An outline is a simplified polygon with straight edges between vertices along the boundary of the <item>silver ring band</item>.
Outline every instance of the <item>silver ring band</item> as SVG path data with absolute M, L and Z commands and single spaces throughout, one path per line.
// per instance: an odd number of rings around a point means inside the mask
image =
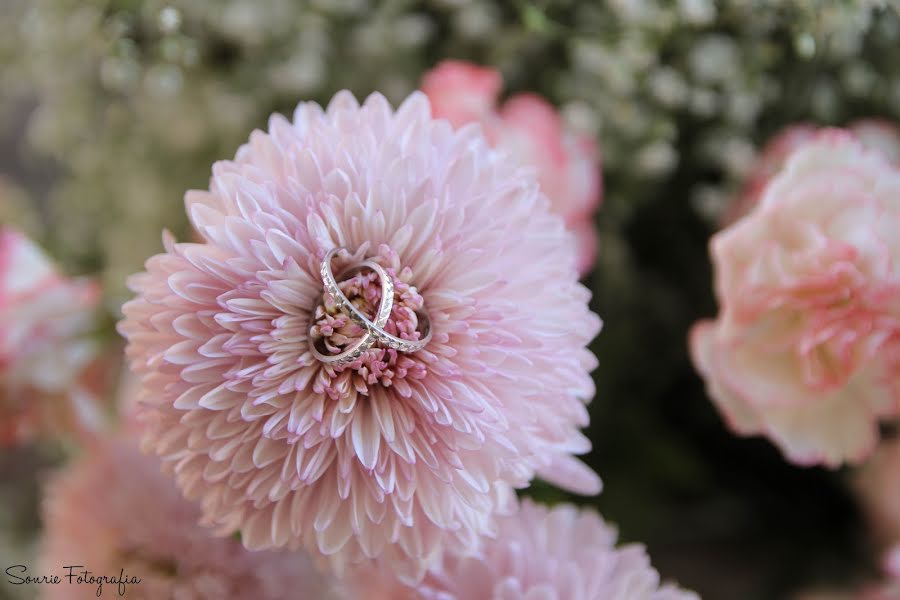
M 432 338 L 432 329 L 429 315 L 423 310 L 415 313 L 423 327 L 420 340 L 408 340 L 392 335 L 383 329 L 392 309 L 394 288 L 392 279 L 381 265 L 370 260 L 364 261 L 353 267 L 350 272 L 368 268 L 376 272 L 382 281 L 382 299 L 374 323 L 354 305 L 340 289 L 331 269 L 331 260 L 343 248 L 335 248 L 327 253 L 320 270 L 325 289 L 334 298 L 339 309 L 350 317 L 353 321 L 366 330 L 366 334 L 350 348 L 337 355 L 322 355 L 312 343 L 313 351 L 317 358 L 325 356 L 324 362 L 341 364 L 352 361 L 374 345 L 376 341 L 385 347 L 408 353 L 414 352 L 425 347 Z M 385 301 L 386 296 L 390 296 L 390 301 Z
M 342 248 L 335 248 L 326 255 L 321 268 L 321 272 L 326 291 L 332 295 L 341 311 L 349 316 L 352 320 L 365 329 L 364 335 L 345 350 L 338 354 L 333 355 L 322 353 L 318 348 L 310 335 L 310 348 L 315 358 L 324 363 L 336 366 L 352 362 L 373 346 L 377 339 L 373 331 L 376 324 L 384 325 L 389 317 L 393 302 L 394 288 L 392 280 L 378 264 L 371 261 L 364 261 L 346 272 L 350 273 L 361 270 L 365 267 L 370 268 L 377 273 L 381 279 L 382 295 L 374 324 L 348 300 L 340 289 L 336 282 L 331 269 L 331 262 L 334 256 Z

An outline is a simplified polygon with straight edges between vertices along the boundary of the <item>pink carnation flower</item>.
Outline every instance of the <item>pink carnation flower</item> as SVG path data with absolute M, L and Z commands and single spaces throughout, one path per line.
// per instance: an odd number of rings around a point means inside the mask
M 140 583 L 126 584 L 124 597 L 136 600 L 176 599 L 181 600 L 281 600 L 285 598 L 327 598 L 328 582 L 317 573 L 307 556 L 283 552 L 248 552 L 234 539 L 212 537 L 209 531 L 197 524 L 200 509 L 184 499 L 169 479 L 160 473 L 158 460 L 141 455 L 137 448 L 120 439 L 93 440 L 85 455 L 57 475 L 48 487 L 44 505 L 45 538 L 43 542 L 39 574 L 67 575 L 66 565 L 81 565 L 95 576 L 134 577 L 140 578 Z M 97 598 L 97 585 L 70 583 L 64 578 L 62 584 L 41 586 L 47 600 L 69 600 Z M 102 597 L 118 596 L 117 584 L 104 583 Z
M 896 165 L 900 165 L 900 127 L 890 121 L 879 119 L 862 119 L 854 122 L 847 126 L 848 130 L 852 132 L 866 147 L 880 152 L 890 161 Z
M 589 373 L 596 361 L 585 346 L 599 330 L 600 321 L 587 307 L 589 292 L 577 282 L 574 242 L 531 178 L 490 149 L 476 128 L 454 131 L 448 123 L 431 119 L 427 98 L 415 93 L 396 112 L 376 93 L 361 108 L 349 93 L 341 92 L 324 111 L 316 104 L 300 104 L 291 123 L 277 114 L 269 122 L 269 133 L 255 132 L 233 161 L 215 164 L 209 192 L 189 192 L 185 201 L 192 224 L 207 243 L 177 244 L 166 237 L 166 253 L 152 257 L 130 286 L 139 296 L 125 306 L 120 330 L 129 340 L 127 355 L 142 381 L 141 402 L 150 422 L 144 445 L 160 456 L 188 497 L 201 499 L 205 519 L 225 535 L 240 530 L 249 549 L 304 546 L 340 572 L 347 564 L 382 556 L 405 578 L 416 579 L 448 549 L 464 552 L 475 547 L 479 536 L 492 532 L 494 513 L 505 504 L 512 487 L 525 487 L 536 474 L 583 493 L 599 492 L 597 476 L 570 455 L 587 451 L 590 442 L 577 430 L 589 422 L 585 404 L 595 391 Z M 416 328 L 415 306 L 429 311 L 435 336 L 423 350 L 407 354 L 375 347 L 349 366 L 325 366 L 310 353 L 309 336 L 337 350 L 361 333 L 342 314 L 323 304 L 319 265 L 326 252 L 337 245 L 353 250 L 348 265 L 370 256 L 380 261 L 395 282 L 394 308 L 385 329 L 408 333 Z M 341 284 L 352 301 L 371 316 L 380 299 L 380 288 L 371 274 Z
M 97 401 L 86 380 L 89 365 L 96 354 L 96 347 L 88 338 L 99 297 L 98 288 L 91 282 L 65 279 L 40 249 L 23 235 L 10 229 L 0 228 L 0 445 L 21 442 L 37 434 L 61 433 L 96 428 L 101 422 Z
M 373 570 L 358 574 L 349 584 L 349 597 L 364 597 L 370 600 L 524 600 L 536 599 L 549 600 L 699 600 L 697 595 L 670 585 L 660 586 L 660 575 L 652 568 L 644 548 L 639 545 L 615 546 L 617 533 L 593 511 L 578 509 L 571 505 L 558 505 L 552 509 L 524 500 L 516 514 L 500 518 L 497 536 L 486 540 L 478 553 L 467 557 L 449 556 L 432 570 L 417 588 L 410 589 L 391 579 L 386 569 Z
M 900 600 L 900 546 L 896 546 L 885 554 L 882 561 L 882 567 L 884 574 L 883 580 L 879 582 L 869 584 L 863 587 L 858 593 L 853 596 L 853 600 Z
M 758 203 L 769 181 L 782 170 L 788 157 L 798 148 L 816 137 L 818 129 L 815 125 L 802 123 L 790 126 L 781 131 L 765 144 L 747 176 L 743 185 L 736 198 L 731 202 L 722 216 L 722 225 L 726 226 L 732 223 L 752 210 Z
M 855 486 L 863 506 L 870 520 L 871 530 L 883 545 L 900 544 L 900 437 L 881 443 L 856 477 Z M 900 567 L 896 571 L 900 579 Z
M 554 107 L 541 97 L 534 94 L 515 94 L 498 110 L 497 105 L 503 82 L 500 72 L 461 61 L 445 61 L 426 74 L 421 89 L 428 96 L 435 117 L 449 120 L 456 128 L 471 123 L 479 123 L 491 144 L 512 156 L 522 164 L 536 168 L 542 191 L 550 198 L 553 210 L 564 217 L 567 225 L 578 237 L 579 273 L 590 271 L 598 250 L 593 215 L 600 203 L 602 194 L 599 156 L 595 141 L 590 136 L 576 136 L 567 131 Z
M 830 588 L 805 590 L 792 596 L 790 600 L 900 600 L 900 588 L 891 583 L 869 583 L 858 589 L 846 589 Z
M 857 594 L 853 596 L 852 600 L 900 600 L 900 581 L 889 581 L 881 583 L 869 585 L 864 588 Z
M 900 545 L 885 554 L 882 562 L 883 578 L 879 581 L 869 582 L 855 589 L 840 591 L 819 591 L 798 595 L 792 600 L 900 600 Z
M 820 463 L 831 466 L 860 461 L 870 453 L 878 437 L 878 421 L 898 414 L 900 407 L 900 236 L 900 171 L 877 152 L 867 150 L 852 136 L 837 129 L 823 132 L 794 153 L 767 188 L 759 207 L 742 219 L 714 236 L 711 243 L 720 313 L 716 321 L 704 321 L 695 326 L 689 339 L 695 365 L 706 379 L 710 395 L 736 433 L 768 435 L 792 461 L 801 464 Z
M 729 225 L 752 210 L 759 202 L 770 180 L 781 171 L 790 155 L 796 150 L 816 138 L 820 129 L 814 125 L 802 123 L 789 126 L 776 135 L 765 145 L 739 193 L 727 208 L 721 219 L 723 227 Z M 896 165 L 900 165 L 900 128 L 888 121 L 876 119 L 866 119 L 853 122 L 847 126 L 847 131 L 855 136 L 865 147 L 882 153 L 888 160 Z

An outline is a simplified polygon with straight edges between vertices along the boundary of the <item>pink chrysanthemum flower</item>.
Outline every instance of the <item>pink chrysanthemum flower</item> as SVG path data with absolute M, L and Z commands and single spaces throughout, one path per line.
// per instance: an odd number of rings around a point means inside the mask
M 866 148 L 852 135 L 840 130 L 826 130 L 791 155 L 782 171 L 769 184 L 757 209 L 713 237 L 710 246 L 716 274 L 715 288 L 721 312 L 716 320 L 696 324 L 690 338 L 693 361 L 704 377 L 711 397 L 735 431 L 743 435 L 764 434 L 771 438 L 793 463 L 838 466 L 846 462 L 858 463 L 871 453 L 878 438 L 878 422 L 900 415 L 900 211 L 900 170 L 880 153 Z
M 431 119 L 427 98 L 415 93 L 396 112 L 376 93 L 361 108 L 349 93 L 341 92 L 324 111 L 316 104 L 300 104 L 291 123 L 277 114 L 269 122 L 269 133 L 255 132 L 233 162 L 216 163 L 209 192 L 190 192 L 185 200 L 192 223 L 206 244 L 177 244 L 166 238 L 166 252 L 147 261 L 147 272 L 131 279 L 137 298 L 126 305 L 120 330 L 129 340 L 127 354 L 142 383 L 141 402 L 151 419 L 145 445 L 161 457 L 188 497 L 201 499 L 205 519 L 226 534 L 239 529 L 248 548 L 304 546 L 340 570 L 349 563 L 382 556 L 406 578 L 415 579 L 447 549 L 465 551 L 475 547 L 514 487 L 525 486 L 535 474 L 588 494 L 600 490 L 596 476 L 570 455 L 587 451 L 590 442 L 576 429 L 589 422 L 585 404 L 595 391 L 588 373 L 596 361 L 585 346 L 599 331 L 599 319 L 587 309 L 588 291 L 577 283 L 574 242 L 531 177 L 489 148 L 476 126 L 455 131 L 448 123 Z M 354 252 L 334 262 L 337 271 L 366 257 L 380 261 L 395 282 L 395 299 L 386 330 L 409 335 L 416 318 L 411 311 L 420 304 L 430 315 L 434 337 L 423 350 L 407 354 L 375 347 L 349 366 L 324 366 L 310 351 L 310 335 L 328 351 L 342 349 L 358 331 L 323 301 L 319 265 L 328 250 L 338 245 Z M 341 284 L 353 303 L 371 315 L 381 290 L 366 274 Z
M 156 459 L 142 455 L 137 448 L 120 438 L 91 441 L 85 455 L 59 473 L 49 484 L 44 505 L 45 537 L 42 544 L 39 574 L 56 574 L 62 578 L 62 584 L 42 586 L 43 598 L 50 600 L 87 600 L 98 596 L 96 583 L 68 582 L 66 565 L 80 565 L 94 576 L 140 578 L 140 583 L 125 583 L 125 597 L 134 600 L 241 600 L 326 599 L 331 583 L 318 574 L 305 554 L 283 552 L 248 552 L 236 539 L 212 537 L 209 530 L 198 525 L 200 509 L 182 497 L 169 478 L 161 473 Z M 119 591 L 117 583 L 103 583 L 102 597 L 117 596 Z
M 553 210 L 564 217 L 567 225 L 575 234 L 578 242 L 578 266 L 581 273 L 587 272 L 594 263 L 598 243 L 593 218 L 602 198 L 600 158 L 596 142 L 591 136 L 574 134 L 566 128 L 557 110 L 545 99 L 535 94 L 525 93 L 513 95 L 498 109 L 498 101 L 503 84 L 501 74 L 496 70 L 461 61 L 448 60 L 441 63 L 423 76 L 422 90 L 430 99 L 435 117 L 449 120 L 456 127 L 479 122 L 491 144 L 507 153 L 523 164 L 536 169 L 541 188 L 550 200 Z
M 487 539 L 478 553 L 467 557 L 446 556 L 443 562 L 434 568 L 416 588 L 408 588 L 390 577 L 388 569 L 368 570 L 358 574 L 347 582 L 350 597 L 364 597 L 370 600 L 697 600 L 697 595 L 668 584 L 661 586 L 659 574 L 652 567 L 643 546 L 633 544 L 616 548 L 617 532 L 592 510 L 580 510 L 571 505 L 559 505 L 551 509 L 525 499 L 515 514 L 501 518 L 496 538 Z
M 67 279 L 60 274 L 47 256 L 32 242 L 16 231 L 0 227 L 0 445 L 22 442 L 35 435 L 64 433 L 97 428 L 102 420 L 96 397 L 88 381 L 89 367 L 96 354 L 96 346 L 88 339 L 99 298 L 99 290 L 93 282 Z

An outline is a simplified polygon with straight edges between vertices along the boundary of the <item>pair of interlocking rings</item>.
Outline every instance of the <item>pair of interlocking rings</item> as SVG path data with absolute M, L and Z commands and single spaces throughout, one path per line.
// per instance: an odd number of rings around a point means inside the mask
M 310 334 L 310 347 L 313 354 L 319 361 L 335 366 L 353 362 L 377 343 L 384 347 L 407 353 L 414 352 L 425 347 L 432 337 L 430 319 L 427 313 L 422 311 L 416 313 L 422 328 L 419 340 L 406 340 L 390 334 L 383 329 L 390 315 L 393 303 L 394 287 L 392 279 L 381 265 L 371 260 L 365 260 L 342 272 L 342 276 L 349 277 L 368 268 L 377 274 L 381 283 L 381 298 L 375 318 L 371 320 L 350 301 L 340 288 L 331 268 L 331 263 L 336 254 L 344 249 L 339 247 L 331 250 L 327 253 L 320 267 L 320 273 L 324 284 L 325 294 L 329 294 L 335 301 L 337 308 L 364 330 L 363 336 L 338 354 L 327 354 L 320 351 L 314 338 Z

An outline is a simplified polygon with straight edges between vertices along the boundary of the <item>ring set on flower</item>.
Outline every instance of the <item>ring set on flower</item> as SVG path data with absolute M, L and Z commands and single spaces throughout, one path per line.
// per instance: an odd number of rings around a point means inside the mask
M 248 549 L 303 548 L 339 578 L 372 563 L 412 586 L 445 556 L 471 556 L 495 529 L 495 515 L 506 511 L 513 492 L 541 473 L 574 491 L 598 488 L 595 476 L 572 456 L 589 448 L 578 428 L 586 422 L 585 401 L 593 395 L 589 343 L 601 326 L 573 269 L 575 248 L 532 177 L 491 149 L 477 127 L 454 130 L 432 116 L 427 99 L 417 92 L 396 111 L 377 93 L 360 105 L 348 92 L 338 94 L 326 109 L 307 102 L 298 106 L 292 123 L 278 115 L 231 160 L 215 168 L 208 191 L 189 192 L 185 204 L 204 243 L 182 246 L 166 235 L 166 252 L 147 260 L 147 272 L 130 280 L 137 297 L 125 305 L 120 329 L 129 340 L 129 360 L 141 379 L 139 413 L 148 415 L 143 441 L 173 473 L 182 492 L 199 503 L 205 522 L 223 531 L 241 530 L 241 541 Z M 422 311 L 424 299 L 413 279 L 425 289 L 431 320 Z M 311 337 L 326 361 L 312 360 Z M 322 248 L 324 239 L 354 239 Z M 379 257 L 361 255 L 364 241 Z M 369 342 L 371 351 L 349 359 Z M 349 247 L 329 254 L 333 245 Z M 361 321 L 350 306 L 366 314 Z
M 327 253 L 320 267 L 320 272 L 326 293 L 333 298 L 339 310 L 365 330 L 362 337 L 338 354 L 325 354 L 317 346 L 314 336 L 310 335 L 310 347 L 314 356 L 323 363 L 334 365 L 340 365 L 352 362 L 376 344 L 402 352 L 410 353 L 424 348 L 432 337 L 430 319 L 425 311 L 416 314 L 423 325 L 419 340 L 406 340 L 390 334 L 383 329 L 389 317 L 393 305 L 394 287 L 392 279 L 381 265 L 371 260 L 363 261 L 342 272 L 341 275 L 351 276 L 367 268 L 376 273 L 381 281 L 381 300 L 373 322 L 351 302 L 340 288 L 331 267 L 332 260 L 343 248 L 337 247 Z

